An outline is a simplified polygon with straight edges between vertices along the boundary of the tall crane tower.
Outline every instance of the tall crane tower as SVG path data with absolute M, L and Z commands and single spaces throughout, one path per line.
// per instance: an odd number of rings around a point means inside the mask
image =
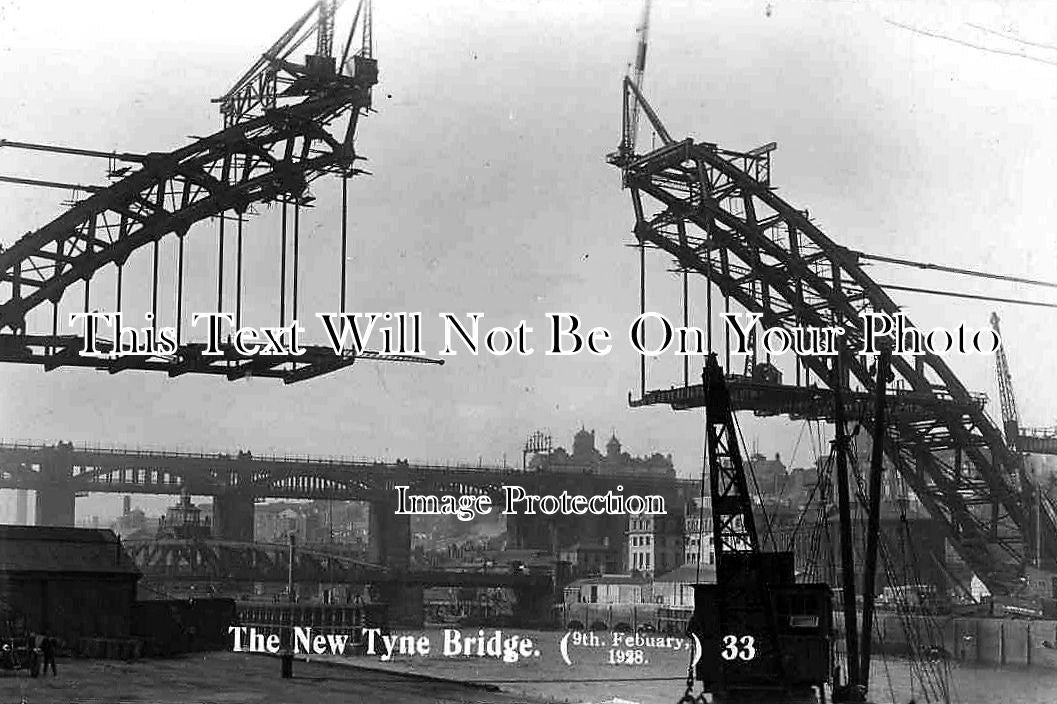
M 1028 467 L 1026 453 L 1032 451 L 1030 430 L 1027 436 L 1023 435 L 1012 382 L 1012 377 L 1000 331 L 1000 320 L 996 312 L 991 312 L 990 323 L 1000 342 L 999 347 L 995 354 L 997 379 L 1002 417 L 1003 431 L 1007 445 L 1015 453 L 1017 478 L 1022 490 L 1024 506 L 1032 508 L 1029 512 L 1031 538 L 1024 559 L 1037 567 L 1041 564 L 1043 550 L 1041 533 L 1044 520 L 1052 522 L 1057 518 L 1052 500 L 1043 491 L 1036 476 Z
M 705 425 L 708 473 L 716 563 L 716 583 L 694 585 L 694 611 L 688 630 L 701 642 L 701 656 L 692 675 L 718 703 L 739 704 L 773 701 L 801 701 L 814 688 L 821 690 L 830 677 L 831 590 L 827 584 L 799 584 L 795 582 L 793 552 L 763 552 L 755 524 L 752 501 L 742 456 L 730 393 L 714 352 L 707 357 L 702 380 L 705 393 Z
M 652 0 L 645 0 L 642 17 L 639 25 L 636 30 L 637 38 L 637 44 L 634 62 L 629 68 L 628 75 L 636 89 L 638 93 L 642 93 L 648 45 L 649 23 Z M 632 101 L 625 109 L 630 109 L 630 113 L 626 116 L 627 123 L 622 146 L 628 154 L 634 153 L 634 149 L 637 138 L 639 110 L 638 101 Z
M 1004 344 L 1000 343 L 999 347 L 995 354 L 996 364 L 996 371 L 999 393 L 1004 434 L 1006 442 L 1010 449 L 1017 450 L 1020 431 L 1020 422 L 1012 382 L 1011 374 L 1004 348 Z M 1000 320 L 996 312 L 991 313 L 990 324 L 1001 342 Z

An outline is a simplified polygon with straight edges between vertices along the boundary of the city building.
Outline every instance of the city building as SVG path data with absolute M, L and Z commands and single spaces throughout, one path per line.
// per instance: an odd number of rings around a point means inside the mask
M 668 607 L 677 608 L 692 608 L 694 604 L 694 584 L 715 583 L 716 579 L 715 565 L 692 565 L 688 564 L 656 577 L 653 583 L 653 595 L 655 603 Z
M 567 562 L 570 566 L 571 574 L 575 576 L 594 576 L 617 571 L 622 563 L 618 548 L 602 543 L 578 543 L 560 549 L 558 558 L 560 562 Z
M 713 565 L 715 561 L 715 553 L 713 539 L 711 508 L 711 499 L 708 495 L 702 499 L 696 498 L 688 504 L 685 515 L 683 543 L 684 547 L 683 564 L 691 566 L 701 565 Z
M 211 520 L 207 517 L 203 519 L 201 509 L 191 502 L 191 496 L 186 489 L 181 494 L 180 499 L 176 504 L 168 508 L 165 516 L 160 519 L 157 532 L 158 538 L 185 539 L 208 539 L 211 534 Z
M 603 575 L 575 580 L 564 588 L 565 604 L 586 603 L 584 604 L 642 604 L 652 602 L 650 582 L 643 576 L 619 574 L 603 574 Z
M 254 535 L 257 542 L 272 543 L 286 543 L 292 533 L 302 543 L 324 543 L 330 541 L 331 534 L 324 516 L 315 503 L 272 502 L 256 504 L 254 516 Z
M 506 517 L 506 532 L 509 544 L 519 548 L 546 551 L 555 556 L 577 545 L 602 545 L 610 548 L 605 569 L 612 572 L 625 572 L 635 567 L 628 563 L 628 521 L 625 515 L 578 515 L 536 516 L 513 515 Z M 550 449 L 549 436 L 525 451 L 533 456 L 526 464 L 529 471 L 569 474 L 596 474 L 614 476 L 654 477 L 658 479 L 675 478 L 675 472 L 670 455 L 655 454 L 638 458 L 626 452 L 614 433 L 606 443 L 605 455 L 597 450 L 595 431 L 582 428 L 574 434 L 571 453 L 561 447 Z M 675 538 L 681 540 L 681 529 Z M 651 557 L 652 565 L 657 557 Z
M 683 542 L 684 538 L 684 515 L 679 513 L 665 515 L 645 514 L 629 516 L 627 538 L 628 570 L 649 575 L 660 574 L 680 566 L 684 558 Z
M 604 455 L 597 449 L 595 431 L 582 428 L 574 435 L 571 454 L 560 446 L 551 452 L 536 454 L 529 464 L 529 468 L 544 472 L 589 473 L 608 475 L 624 475 L 674 477 L 675 471 L 670 455 L 653 454 L 649 456 L 635 457 L 623 451 L 621 443 L 613 433 L 607 442 Z
M 18 622 L 27 631 L 47 633 L 74 645 L 82 637 L 124 638 L 129 636 L 132 624 L 132 610 L 140 574 L 112 531 L 58 527 L 0 525 L 0 616 L 9 622 Z

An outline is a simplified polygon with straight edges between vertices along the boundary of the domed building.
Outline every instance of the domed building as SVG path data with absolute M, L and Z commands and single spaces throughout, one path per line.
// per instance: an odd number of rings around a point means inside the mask
M 675 477 L 675 472 L 670 453 L 666 455 L 655 453 L 649 456 L 635 457 L 623 451 L 622 444 L 613 432 L 606 444 L 604 456 L 596 447 L 596 434 L 594 430 L 589 431 L 583 427 L 574 434 L 571 453 L 560 446 L 549 453 L 536 455 L 529 464 L 529 468 L 544 472 L 557 472 L 575 474 L 597 474 L 613 476 L 634 475 L 638 476 Z

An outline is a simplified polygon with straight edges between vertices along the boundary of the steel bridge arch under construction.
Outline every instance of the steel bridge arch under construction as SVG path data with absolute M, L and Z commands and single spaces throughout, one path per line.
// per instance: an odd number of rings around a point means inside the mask
M 861 312 L 895 315 L 901 312 L 883 288 L 866 274 L 854 253 L 827 237 L 802 210 L 780 198 L 772 185 L 770 157 L 774 143 L 746 152 L 730 151 L 708 142 L 674 141 L 633 83 L 625 79 L 625 104 L 641 103 L 664 144 L 646 154 L 634 154 L 626 108 L 624 143 L 608 160 L 622 170 L 624 187 L 630 192 L 635 216 L 634 232 L 642 257 L 642 312 L 645 308 L 645 250 L 656 247 L 671 256 L 684 279 L 684 312 L 687 274 L 701 275 L 724 298 L 759 316 L 766 327 L 843 327 L 845 350 L 865 349 Z M 940 356 L 927 352 L 909 361 L 896 355 L 891 362 L 899 391 L 890 395 L 891 423 L 883 441 L 885 453 L 931 515 L 943 523 L 958 553 L 994 594 L 1015 589 L 1021 568 L 1033 557 L 1035 525 L 1031 511 L 1033 487 L 1026 477 L 1023 460 L 987 414 L 981 396 L 969 392 Z M 865 356 L 842 353 L 843 378 L 838 379 L 833 357 L 799 355 L 796 386 L 735 380 L 732 392 L 742 403 L 736 407 L 766 415 L 785 413 L 827 419 L 832 416 L 831 392 L 835 387 L 851 398 L 866 397 L 875 383 Z M 631 405 L 666 404 L 678 409 L 704 406 L 704 389 L 684 376 L 682 387 L 647 391 L 643 370 L 641 394 Z M 1039 552 L 1049 558 L 1057 558 L 1057 520 L 1048 504 L 1039 515 Z M 860 419 L 872 417 L 868 403 L 863 403 Z M 811 377 L 822 389 L 804 388 Z

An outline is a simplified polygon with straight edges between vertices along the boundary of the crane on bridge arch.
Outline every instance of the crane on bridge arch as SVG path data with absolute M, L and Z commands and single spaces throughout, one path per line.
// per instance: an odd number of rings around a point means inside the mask
M 607 160 L 621 169 L 623 186 L 631 195 L 636 243 L 640 251 L 640 307 L 646 311 L 645 250 L 656 249 L 673 258 L 676 272 L 683 276 L 683 312 L 688 310 L 687 276 L 701 277 L 707 287 L 706 316 L 712 316 L 712 294 L 715 289 L 728 310 L 732 301 L 748 313 L 759 313 L 764 328 L 845 328 L 841 365 L 824 356 L 797 356 L 797 384 L 782 384 L 778 379 L 731 379 L 731 393 L 737 408 L 765 415 L 787 414 L 802 417 L 831 418 L 830 392 L 838 387 L 862 421 L 872 417 L 867 393 L 875 386 L 865 357 L 846 352 L 863 349 L 864 333 L 860 312 L 869 311 L 895 316 L 901 311 L 885 290 L 867 275 L 855 254 L 826 235 L 801 209 L 779 197 L 771 181 L 771 144 L 747 151 L 728 150 L 710 142 L 674 139 L 633 80 L 624 78 L 624 103 L 640 105 L 662 145 L 641 154 L 626 147 L 634 144 L 632 110 L 624 108 L 622 145 Z M 888 432 L 880 439 L 886 455 L 931 515 L 942 523 L 960 556 L 994 594 L 1012 591 L 1029 556 L 1032 518 L 1024 502 L 1026 487 L 1021 462 L 984 410 L 986 398 L 969 392 L 941 357 L 928 352 L 909 360 L 896 355 L 891 362 L 895 380 Z M 645 367 L 640 368 L 640 395 L 631 405 L 664 404 L 679 409 L 704 406 L 702 385 L 691 385 L 685 369 L 681 387 L 647 390 Z M 1038 532 L 1042 555 L 1057 558 L 1057 521 L 1044 514 Z M 712 349 L 711 328 L 708 324 L 708 348 Z
M 1003 342 L 995 354 L 995 366 L 1005 440 L 1011 451 L 1016 453 L 1020 471 L 1025 479 L 1026 506 L 1030 506 L 1030 539 L 1028 543 L 1030 560 L 1038 567 L 1043 557 L 1041 546 L 1041 533 L 1047 521 L 1051 523 L 1057 521 L 1057 507 L 1052 499 L 1043 489 L 1038 480 L 1027 468 L 1027 453 L 1054 454 L 1054 439 L 1052 435 L 1036 429 L 1026 429 L 1021 426 L 1011 371 Z M 989 322 L 1001 341 L 999 316 L 992 311 Z M 1043 519 L 1044 513 L 1048 519 Z
M 338 176 L 342 184 L 341 241 L 326 245 L 340 252 L 340 304 L 332 310 L 345 311 L 347 295 L 348 180 L 363 173 L 354 142 L 360 118 L 371 109 L 371 93 L 379 75 L 373 49 L 371 1 L 358 0 L 343 42 L 335 32 L 340 1 L 318 0 L 274 42 L 217 102 L 224 122 L 222 130 L 173 151 L 141 154 L 111 152 L 0 140 L 0 147 L 108 159 L 112 182 L 104 187 L 0 176 L 2 182 L 88 192 L 54 220 L 0 250 L 0 361 L 42 365 L 47 371 L 64 366 L 92 367 L 114 373 L 129 369 L 164 371 L 171 377 L 191 373 L 221 375 L 233 380 L 254 376 L 280 378 L 289 384 L 349 366 L 359 359 L 440 364 L 425 357 L 346 349 L 337 354 L 329 347 L 307 345 L 304 353 L 250 354 L 228 341 L 210 352 L 202 342 L 189 341 L 185 326 L 185 271 L 207 269 L 201 261 L 185 261 L 185 240 L 200 224 L 216 219 L 216 312 L 231 311 L 235 329 L 243 325 L 244 251 L 244 222 L 254 204 L 281 204 L 281 274 L 278 289 L 278 328 L 284 328 L 298 316 L 301 247 L 300 216 L 313 199 L 308 186 L 323 176 Z M 83 335 L 63 334 L 59 312 L 94 312 L 112 302 L 116 313 L 130 297 L 121 284 L 131 256 L 144 249 L 149 255 L 149 291 L 132 291 L 138 299 L 150 301 L 150 316 L 141 338 L 158 339 L 162 305 L 175 311 L 171 326 L 172 350 L 136 346 L 130 353 L 120 347 L 122 335 L 99 341 L 100 356 L 86 356 Z M 174 301 L 160 289 L 159 268 L 175 277 Z M 92 280 L 103 272 L 114 277 L 114 291 L 101 293 Z M 293 54 L 315 38 L 314 51 L 299 62 Z M 163 262 L 160 243 L 176 241 L 168 249 Z M 233 268 L 235 281 L 224 277 Z

